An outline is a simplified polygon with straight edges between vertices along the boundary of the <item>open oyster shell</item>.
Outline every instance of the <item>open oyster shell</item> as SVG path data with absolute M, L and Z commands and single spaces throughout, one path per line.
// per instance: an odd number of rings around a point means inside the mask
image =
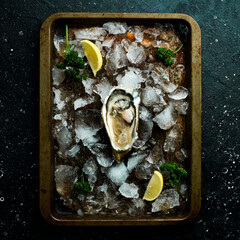
M 117 162 L 120 162 L 122 157 L 128 153 L 131 149 L 135 140 L 139 137 L 137 133 L 139 118 L 139 111 L 140 97 L 137 91 L 133 90 L 130 86 L 121 85 L 111 89 L 109 94 L 106 98 L 103 105 L 102 110 L 102 115 L 104 122 L 113 150 L 113 155 Z

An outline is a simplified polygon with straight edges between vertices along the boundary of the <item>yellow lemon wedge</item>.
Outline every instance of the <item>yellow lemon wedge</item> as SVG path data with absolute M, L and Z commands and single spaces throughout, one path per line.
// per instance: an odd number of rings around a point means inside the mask
M 163 178 L 162 174 L 158 171 L 154 171 L 154 173 L 150 180 L 144 195 L 143 200 L 152 201 L 156 199 L 160 194 L 162 192 L 163 186 Z
M 82 40 L 81 42 L 83 46 L 85 54 L 87 58 L 94 75 L 95 78 L 97 73 L 101 68 L 102 66 L 102 57 L 101 53 L 99 49 L 95 44 L 88 40 Z

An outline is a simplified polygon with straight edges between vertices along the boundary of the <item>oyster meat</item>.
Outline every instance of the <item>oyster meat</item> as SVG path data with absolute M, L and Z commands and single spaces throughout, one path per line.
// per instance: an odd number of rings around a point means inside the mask
M 138 128 L 139 115 L 139 111 L 140 97 L 137 91 L 128 86 L 121 85 L 111 89 L 109 94 L 106 98 L 103 105 L 102 110 L 102 115 L 107 132 L 110 139 L 113 150 L 113 155 L 117 162 L 120 162 L 122 157 L 128 153 L 131 149 L 135 140 L 138 138 L 137 130 Z

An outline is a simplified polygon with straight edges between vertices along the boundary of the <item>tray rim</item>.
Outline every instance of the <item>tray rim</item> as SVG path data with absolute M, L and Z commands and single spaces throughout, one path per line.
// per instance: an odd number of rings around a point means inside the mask
M 39 113 L 40 120 L 39 123 L 39 157 L 40 161 L 39 170 L 40 184 L 39 188 L 40 196 L 40 210 L 43 217 L 50 223 L 55 225 L 76 226 L 103 226 L 156 225 L 176 225 L 189 223 L 197 217 L 201 207 L 201 111 L 202 107 L 201 72 L 201 31 L 197 22 L 191 16 L 180 13 L 115 13 L 69 12 L 63 12 L 61 13 L 55 13 L 49 16 L 43 23 L 40 30 L 40 70 Z M 124 217 L 109 217 L 105 219 L 81 219 L 77 218 L 67 219 L 56 215 L 52 210 L 52 196 L 50 191 L 53 181 L 51 174 L 52 160 L 51 123 L 51 75 L 50 71 L 51 59 L 51 28 L 53 23 L 58 19 L 76 19 L 79 18 L 90 18 L 135 19 L 184 20 L 190 25 L 191 29 L 191 86 L 192 92 L 191 99 L 192 111 L 191 120 L 192 142 L 191 157 L 192 155 L 191 164 L 191 178 L 191 202 L 190 204 L 191 208 L 189 212 L 186 216 L 179 218 L 156 218 L 152 219 L 139 217 L 125 219 Z M 47 89 L 50 91 L 45 91 Z

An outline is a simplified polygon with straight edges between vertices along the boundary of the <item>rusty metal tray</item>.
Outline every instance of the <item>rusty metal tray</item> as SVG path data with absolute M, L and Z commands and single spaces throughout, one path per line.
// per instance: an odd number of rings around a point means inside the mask
M 48 17 L 41 26 L 40 35 L 40 130 L 40 209 L 43 216 L 48 222 L 57 225 L 81 226 L 94 225 L 102 226 L 111 225 L 174 225 L 187 223 L 193 220 L 198 214 L 200 210 L 201 200 L 201 99 L 201 32 L 198 23 L 190 16 L 183 14 L 147 13 L 57 13 Z M 66 23 L 76 22 L 91 25 L 98 25 L 107 21 L 116 20 L 134 24 L 152 24 L 156 22 L 171 22 L 172 24 L 180 22 L 188 26 L 190 30 L 186 48 L 186 68 L 188 72 L 187 85 L 191 92 L 190 106 L 189 113 L 186 119 L 187 131 L 186 139 L 189 147 L 188 151 L 190 156 L 187 165 L 187 169 L 190 175 L 188 184 L 190 188 L 189 201 L 189 206 L 186 211 L 182 215 L 174 216 L 149 216 L 145 217 L 111 216 L 88 216 L 80 217 L 76 215 L 68 214 L 64 214 L 56 210 L 54 195 L 54 168 L 55 164 L 54 159 L 52 133 L 52 92 L 51 94 L 52 85 L 51 76 L 53 44 L 53 26 L 60 23 Z

